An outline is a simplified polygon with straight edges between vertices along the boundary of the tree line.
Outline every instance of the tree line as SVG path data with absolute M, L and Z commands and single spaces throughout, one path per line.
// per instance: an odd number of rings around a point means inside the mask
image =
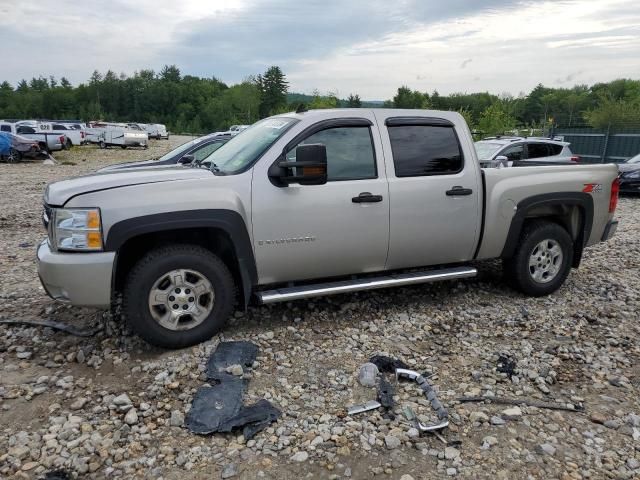
M 522 93 L 516 97 L 509 94 L 496 95 L 487 92 L 441 95 L 437 91 L 423 92 L 402 85 L 391 100 L 375 102 L 363 101 L 357 93 L 352 93 L 344 100 L 338 94 L 315 91 L 310 95 L 290 93 L 286 76 L 278 66 L 272 66 L 261 74 L 248 77 L 238 84 L 228 85 L 215 77 L 205 78 L 182 74 L 176 65 L 167 65 L 158 72 L 141 70 L 129 76 L 108 71 L 103 74 L 95 70 L 87 82 L 74 86 L 65 78 L 43 77 L 20 81 L 15 87 L 6 81 L 0 83 L 0 118 L 11 119 L 35 118 L 128 121 L 165 124 L 173 132 L 207 132 L 224 129 L 233 124 L 249 124 L 267 116 L 297 109 L 301 104 L 307 108 L 368 107 L 422 108 L 458 111 L 465 117 L 472 128 L 484 134 L 504 133 L 518 128 L 543 129 L 556 124 L 564 127 L 579 126 L 616 129 L 640 128 L 640 80 L 620 79 L 590 86 L 578 85 L 571 88 L 552 88 L 538 85 L 528 94 Z

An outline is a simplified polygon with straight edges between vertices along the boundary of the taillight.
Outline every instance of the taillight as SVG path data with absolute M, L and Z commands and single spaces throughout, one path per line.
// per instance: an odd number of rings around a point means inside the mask
M 611 187 L 611 191 L 609 207 L 609 213 L 614 213 L 616 209 L 618 201 L 620 186 L 620 182 L 618 177 L 612 183 Z
M 575 163 L 579 163 L 581 161 L 581 157 L 576 155 L 574 155 L 570 157 L 570 161 Z
M 66 143 L 65 140 L 65 136 L 63 136 L 65 135 L 61 136 L 60 135 L 59 140 L 61 144 L 65 144 Z
M 81 133 L 81 138 L 83 139 L 85 138 L 85 134 L 82 130 L 80 133 Z

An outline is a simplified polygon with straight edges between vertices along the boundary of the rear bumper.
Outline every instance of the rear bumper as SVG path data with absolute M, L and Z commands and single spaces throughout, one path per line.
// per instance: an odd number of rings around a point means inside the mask
M 111 286 L 115 252 L 83 253 L 71 253 L 55 252 L 50 249 L 47 239 L 37 247 L 37 260 L 39 277 L 44 288 L 51 298 L 76 305 L 100 307 L 108 307 L 111 302 Z
M 618 225 L 618 221 L 616 220 L 610 220 L 607 224 L 604 231 L 601 241 L 603 241 L 603 242 L 608 240 L 614 236 L 617 230 Z

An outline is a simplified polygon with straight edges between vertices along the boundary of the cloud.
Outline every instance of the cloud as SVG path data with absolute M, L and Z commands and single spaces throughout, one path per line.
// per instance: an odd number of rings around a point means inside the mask
M 142 68 L 160 69 L 164 64 L 177 64 L 184 73 L 218 78 L 231 84 L 275 64 L 285 69 L 293 91 L 310 92 L 314 89 L 360 94 L 363 99 L 389 99 L 400 84 L 424 91 L 438 89 L 441 93 L 484 90 L 517 92 L 530 89 L 538 83 L 603 81 L 620 76 L 636 76 L 640 68 L 640 13 L 635 0 L 565 0 L 559 1 L 477 0 L 398 0 L 392 4 L 385 0 L 184 0 L 178 7 L 172 0 L 111 1 L 108 8 L 99 0 L 85 0 L 80 7 L 74 0 L 60 0 L 43 15 L 41 3 L 34 0 L 0 3 L 0 42 L 12 45 L 12 54 L 4 59 L 0 79 L 13 82 L 39 75 L 65 76 L 75 83 L 86 80 L 94 69 L 131 73 Z

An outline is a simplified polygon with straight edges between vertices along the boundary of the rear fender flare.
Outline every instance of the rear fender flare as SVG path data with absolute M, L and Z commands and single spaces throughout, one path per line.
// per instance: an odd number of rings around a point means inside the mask
M 532 218 L 531 213 L 537 209 L 548 207 L 560 207 L 567 206 L 580 208 L 582 215 L 582 221 L 574 240 L 574 257 L 572 263 L 573 267 L 578 267 L 580 262 L 583 250 L 591 234 L 594 211 L 593 199 L 589 194 L 582 192 L 558 192 L 528 197 L 518 203 L 516 213 L 513 217 L 502 253 L 500 258 L 508 258 L 514 255 L 526 218 Z

